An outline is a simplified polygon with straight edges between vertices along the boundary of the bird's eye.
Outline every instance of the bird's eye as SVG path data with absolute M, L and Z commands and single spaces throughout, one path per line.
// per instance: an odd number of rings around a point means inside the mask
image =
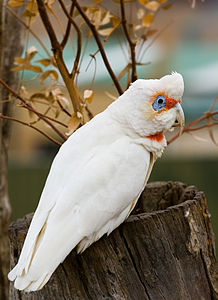
M 166 100 L 164 96 L 163 95 L 159 95 L 159 97 L 158 95 L 152 105 L 153 109 L 156 111 L 160 110 L 165 107 L 166 103 Z

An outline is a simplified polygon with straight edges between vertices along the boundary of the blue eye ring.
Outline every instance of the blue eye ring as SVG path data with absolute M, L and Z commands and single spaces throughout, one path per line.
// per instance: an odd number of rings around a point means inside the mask
M 165 96 L 161 95 L 158 95 L 152 105 L 153 109 L 156 111 L 158 111 L 164 108 L 165 108 L 166 104 L 166 100 Z

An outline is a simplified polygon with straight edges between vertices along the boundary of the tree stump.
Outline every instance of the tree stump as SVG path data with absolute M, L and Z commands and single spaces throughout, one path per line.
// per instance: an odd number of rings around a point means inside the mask
M 114 299 L 144 300 L 149 299 L 155 300 L 164 299 L 170 300 L 205 299 L 218 299 L 218 270 L 215 258 L 214 237 L 210 221 L 210 216 L 206 206 L 206 199 L 203 192 L 198 192 L 194 186 L 188 186 L 179 182 L 155 182 L 147 185 L 141 196 L 137 206 L 125 223 L 111 233 L 109 237 L 105 236 L 91 246 L 82 255 L 77 255 L 75 249 L 70 253 L 64 262 L 60 265 L 44 288 L 38 292 L 26 293 L 15 290 L 12 283 L 10 289 L 10 299 L 41 300 L 56 299 L 54 300 L 85 299 L 89 300 Z M 32 216 L 28 215 L 12 224 L 10 228 L 11 254 L 11 268 L 17 262 Z

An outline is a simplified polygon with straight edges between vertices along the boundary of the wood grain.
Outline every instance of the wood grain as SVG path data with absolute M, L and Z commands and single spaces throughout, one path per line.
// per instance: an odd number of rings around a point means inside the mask
M 41 300 L 48 299 L 88 299 L 114 299 L 119 300 L 150 299 L 154 300 L 165 299 L 170 300 L 207 299 L 218 299 L 217 268 L 215 257 L 214 237 L 206 204 L 206 199 L 203 192 L 198 192 L 196 188 L 192 186 L 188 187 L 184 184 L 179 182 L 155 182 L 147 185 L 132 215 L 108 237 L 105 236 L 86 250 L 83 254 L 77 255 L 74 249 L 57 269 L 48 283 L 41 291 L 29 293 L 20 292 L 14 289 L 12 283 L 10 287 L 10 299 Z M 16 263 L 31 220 L 32 214 L 12 224 L 10 228 L 11 252 L 11 267 Z

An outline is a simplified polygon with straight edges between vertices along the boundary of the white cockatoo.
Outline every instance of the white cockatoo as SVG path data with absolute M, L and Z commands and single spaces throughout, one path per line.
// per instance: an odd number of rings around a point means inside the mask
M 166 140 L 163 133 L 179 123 L 183 128 L 184 122 L 184 115 L 180 104 L 184 88 L 183 77 L 177 73 L 173 73 L 158 80 L 137 80 L 114 102 L 104 111 L 96 116 L 73 134 L 69 138 L 61 147 L 53 162 L 38 206 L 33 218 L 18 262 L 8 276 L 11 281 L 15 280 L 14 285 L 18 290 L 33 291 L 41 289 L 48 281 L 52 274 L 58 266 L 63 261 L 73 248 L 77 247 L 78 252 L 82 252 L 94 242 L 101 238 L 104 234 L 108 235 L 129 216 L 145 186 L 156 159 L 161 156 L 166 145 Z

